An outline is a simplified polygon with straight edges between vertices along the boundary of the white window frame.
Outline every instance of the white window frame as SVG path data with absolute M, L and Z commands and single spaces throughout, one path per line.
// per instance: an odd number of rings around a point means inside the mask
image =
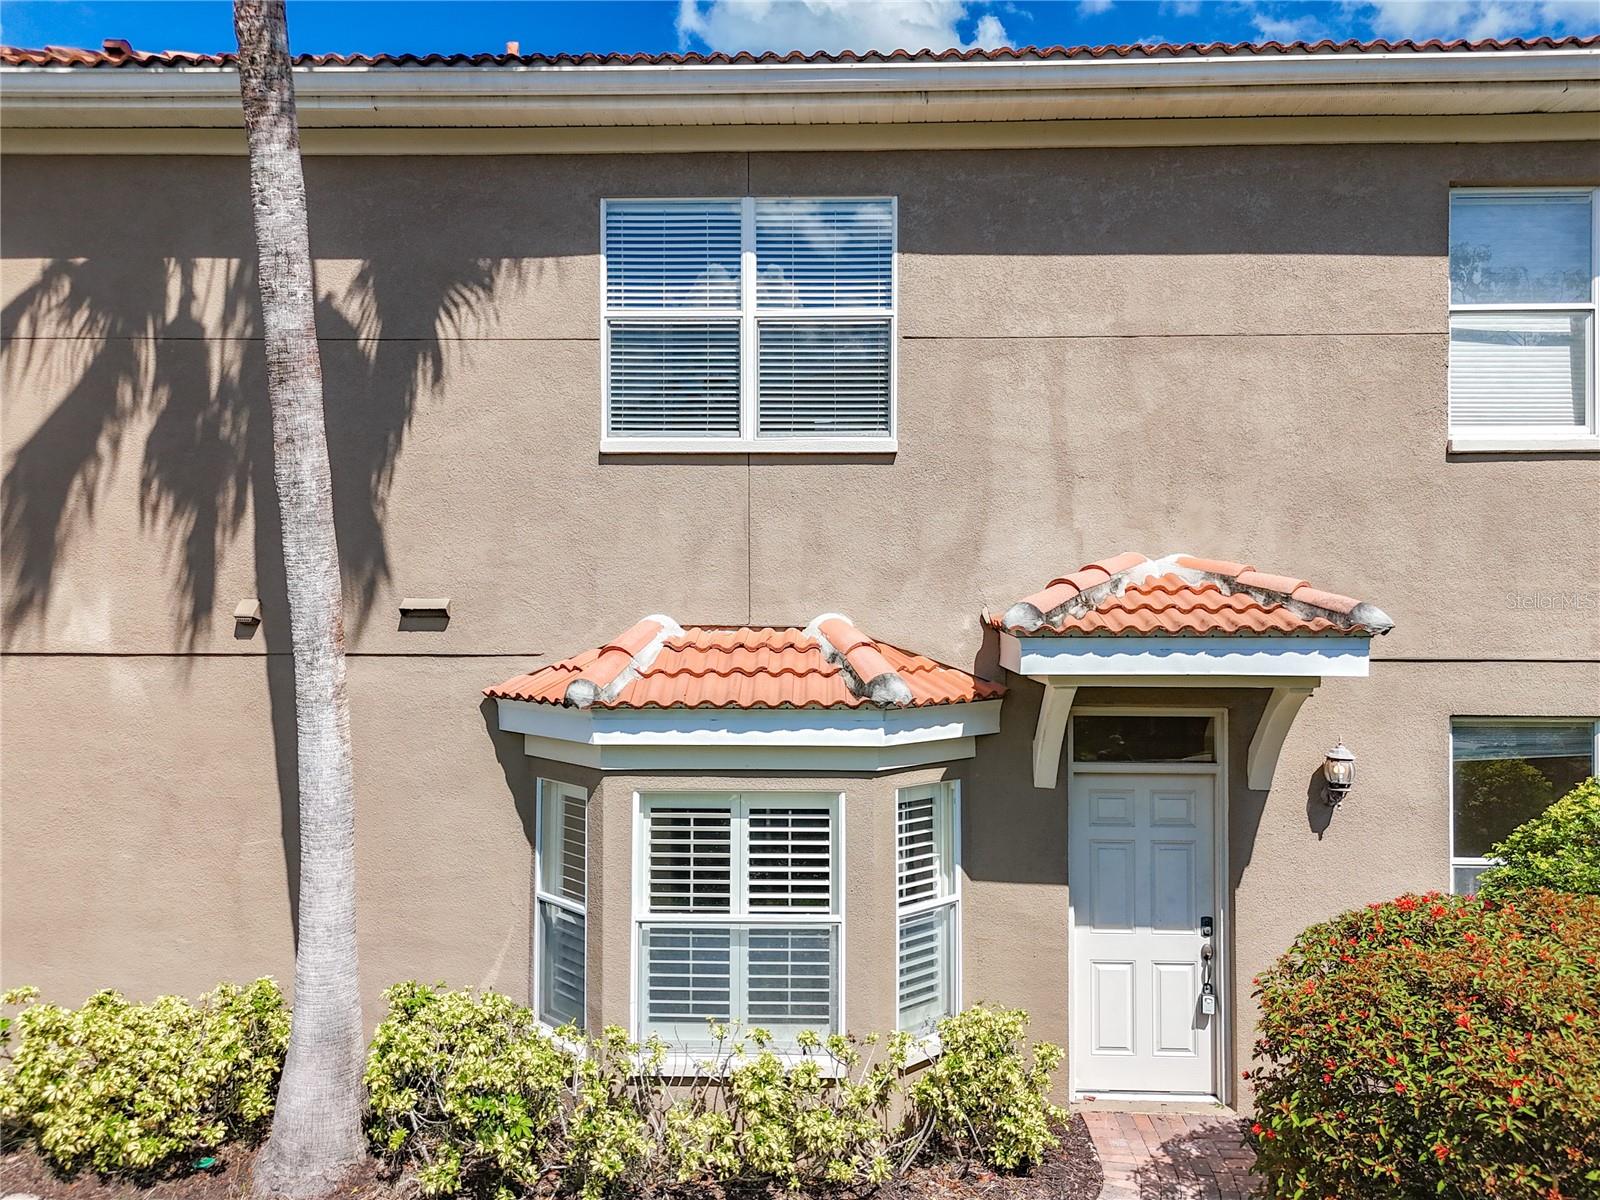
M 620 197 L 601 200 L 601 239 L 600 336 L 601 354 L 600 403 L 601 453 L 705 453 L 709 454 L 892 453 L 897 450 L 898 302 L 899 294 L 898 199 L 894 196 L 746 196 L 740 197 L 647 197 L 657 203 L 742 202 L 741 235 L 740 309 L 612 308 L 609 303 L 609 263 L 605 235 L 609 205 L 645 197 Z M 650 437 L 610 435 L 607 395 L 610 377 L 610 327 L 613 321 L 682 322 L 730 321 L 736 317 L 740 328 L 740 435 L 736 437 Z M 888 321 L 888 433 L 877 436 L 758 437 L 757 410 L 759 358 L 759 321 L 826 324 L 855 320 Z M 890 305 L 886 308 L 757 307 L 755 211 L 756 200 L 851 201 L 888 201 L 891 207 Z
M 846 1026 L 847 964 L 845 881 L 845 795 L 839 792 L 814 791 L 798 792 L 757 790 L 725 793 L 660 791 L 634 792 L 630 1013 L 630 1031 L 636 1041 L 646 1038 L 645 958 L 642 941 L 644 925 L 703 925 L 712 927 L 809 926 L 832 929 L 835 949 L 832 1032 L 844 1032 Z M 732 810 L 732 856 L 729 912 L 650 911 L 648 895 L 649 812 L 655 807 L 725 809 Z M 820 808 L 830 813 L 830 909 L 826 914 L 811 910 L 749 910 L 748 811 L 751 807 Z M 683 1068 L 698 1067 L 703 1058 L 700 1047 L 672 1046 L 668 1064 Z M 794 1049 L 779 1043 L 774 1049 L 781 1051 Z
M 1530 726 L 1581 724 L 1587 722 L 1592 725 L 1591 772 L 1600 772 L 1600 719 L 1581 716 L 1514 717 L 1475 715 L 1456 715 L 1449 719 L 1446 736 L 1446 750 L 1448 765 L 1446 776 L 1447 822 L 1447 850 L 1448 860 L 1445 892 L 1455 894 L 1456 868 L 1484 868 L 1495 865 L 1498 860 L 1483 856 L 1458 856 L 1455 852 L 1455 802 L 1454 787 L 1455 773 L 1454 732 L 1458 725 Z
M 961 795 L 959 781 L 944 781 L 898 788 L 895 795 L 894 822 L 895 866 L 890 893 L 895 909 L 895 948 L 893 972 L 897 1029 L 919 1035 L 925 1053 L 937 1053 L 938 1037 L 932 1030 L 904 1030 L 901 1026 L 900 964 L 899 945 L 900 927 L 904 922 L 934 911 L 951 910 L 951 937 L 950 958 L 946 965 L 950 1015 L 961 1011 L 963 1003 L 961 962 L 963 945 L 961 915 Z M 935 801 L 936 821 L 948 855 L 949 890 L 947 894 L 902 905 L 899 895 L 899 809 L 902 801 L 915 799 L 931 793 Z
M 1447 276 L 1448 322 L 1457 315 L 1474 313 L 1559 312 L 1589 313 L 1588 338 L 1585 360 L 1586 427 L 1562 433 L 1545 426 L 1479 427 L 1458 432 L 1453 426 L 1448 431 L 1448 450 L 1454 453 L 1499 452 L 1600 451 L 1600 428 L 1597 424 L 1596 378 L 1596 351 L 1600 344 L 1600 231 L 1600 187 L 1503 187 L 1473 188 L 1451 188 L 1450 199 L 1460 196 L 1495 197 L 1588 196 L 1591 210 L 1591 276 L 1590 299 L 1586 302 L 1455 303 Z M 1447 424 L 1450 389 L 1447 381 Z
M 589 990 L 587 899 L 589 888 L 589 869 L 590 793 L 579 786 L 541 777 L 535 781 L 535 843 L 533 859 L 533 896 L 530 985 L 531 1008 L 540 1024 L 553 1029 L 543 1018 L 542 966 L 543 958 L 543 926 L 541 906 L 552 905 L 584 919 L 584 993 L 579 1020 L 579 1029 L 586 1028 Z M 545 840 L 548 835 L 547 817 L 554 800 L 564 801 L 568 796 L 579 800 L 585 805 L 584 901 L 580 904 L 546 886 L 544 875 Z

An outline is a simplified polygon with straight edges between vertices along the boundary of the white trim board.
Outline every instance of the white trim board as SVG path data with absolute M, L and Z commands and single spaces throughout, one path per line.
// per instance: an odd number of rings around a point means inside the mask
M 1067 684 L 1109 683 L 1110 677 L 1133 678 L 1152 686 L 1174 677 L 1200 677 L 1209 686 L 1241 686 L 1220 681 L 1230 677 L 1252 680 L 1242 686 L 1270 686 L 1272 680 L 1367 676 L 1370 639 L 1363 637 L 1227 637 L 1089 637 L 1059 636 L 1034 637 L 1000 634 L 1000 663 L 1008 670 L 1034 678 L 1055 677 L 1044 681 Z
M 973 757 L 975 737 L 999 731 L 1000 700 L 904 709 L 575 709 L 500 698 L 497 702 L 500 729 L 523 734 L 528 755 L 599 768 L 635 770 L 740 767 L 791 770 L 879 771 Z

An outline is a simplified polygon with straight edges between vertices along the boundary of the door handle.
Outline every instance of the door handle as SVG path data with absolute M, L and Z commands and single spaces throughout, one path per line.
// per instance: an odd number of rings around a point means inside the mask
M 1208 966 L 1213 956 L 1213 949 L 1210 943 L 1204 943 L 1200 949 L 1200 957 Z

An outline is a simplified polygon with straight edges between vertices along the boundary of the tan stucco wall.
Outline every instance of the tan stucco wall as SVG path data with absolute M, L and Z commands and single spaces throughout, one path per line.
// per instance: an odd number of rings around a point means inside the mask
M 1452 457 L 1445 452 L 1447 190 L 1452 183 L 1600 183 L 1600 143 L 313 160 L 307 163 L 342 548 L 349 561 L 364 973 L 369 999 L 397 977 L 527 989 L 532 766 L 479 705 L 481 686 L 612 635 L 648 611 L 690 622 L 798 622 L 838 609 L 876 636 L 995 674 L 976 616 L 1083 562 L 1123 549 L 1235 556 L 1376 602 L 1397 620 L 1367 680 L 1329 684 L 1301 711 L 1271 797 L 1240 791 L 1243 748 L 1262 698 L 1245 697 L 1232 730 L 1236 989 L 1307 920 L 1401 887 L 1444 884 L 1447 717 L 1455 713 L 1594 714 L 1600 702 L 1600 456 Z M 280 800 L 289 723 L 281 575 L 273 570 L 274 514 L 254 501 L 268 474 L 242 159 L 30 156 L 6 162 L 0 228 L 6 600 L 0 836 L 0 975 L 72 1002 L 96 986 L 195 991 L 222 977 L 288 972 L 292 946 Z M 891 457 L 599 456 L 598 205 L 602 196 L 746 192 L 896 194 L 900 200 L 899 453 Z M 966 796 L 966 996 L 1027 1004 L 1044 1036 L 1066 1037 L 1064 798 L 1031 788 L 1027 766 L 1037 689 L 1020 682 L 1005 705 L 1003 732 L 982 741 Z M 600 1016 L 612 1020 L 626 982 L 626 926 L 614 912 L 622 780 L 602 785 Z M 1357 791 L 1318 839 L 1306 781 L 1336 735 L 1361 757 Z M 447 630 L 401 629 L 399 599 L 450 595 Z M 263 598 L 263 629 L 238 638 L 229 614 L 243 595 Z M 850 1023 L 892 1004 L 854 992 Z

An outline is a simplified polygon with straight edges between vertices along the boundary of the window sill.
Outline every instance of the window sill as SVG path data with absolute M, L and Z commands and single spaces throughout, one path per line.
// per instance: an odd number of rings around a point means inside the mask
M 1447 443 L 1447 452 L 1454 454 L 1495 453 L 1547 453 L 1554 452 L 1591 453 L 1600 452 L 1600 435 L 1548 436 L 1487 435 L 1467 437 L 1451 436 Z
M 675 454 L 686 453 L 712 455 L 723 454 L 893 454 L 898 450 L 897 439 L 892 437 L 850 438 L 608 438 L 601 439 L 600 454 Z

